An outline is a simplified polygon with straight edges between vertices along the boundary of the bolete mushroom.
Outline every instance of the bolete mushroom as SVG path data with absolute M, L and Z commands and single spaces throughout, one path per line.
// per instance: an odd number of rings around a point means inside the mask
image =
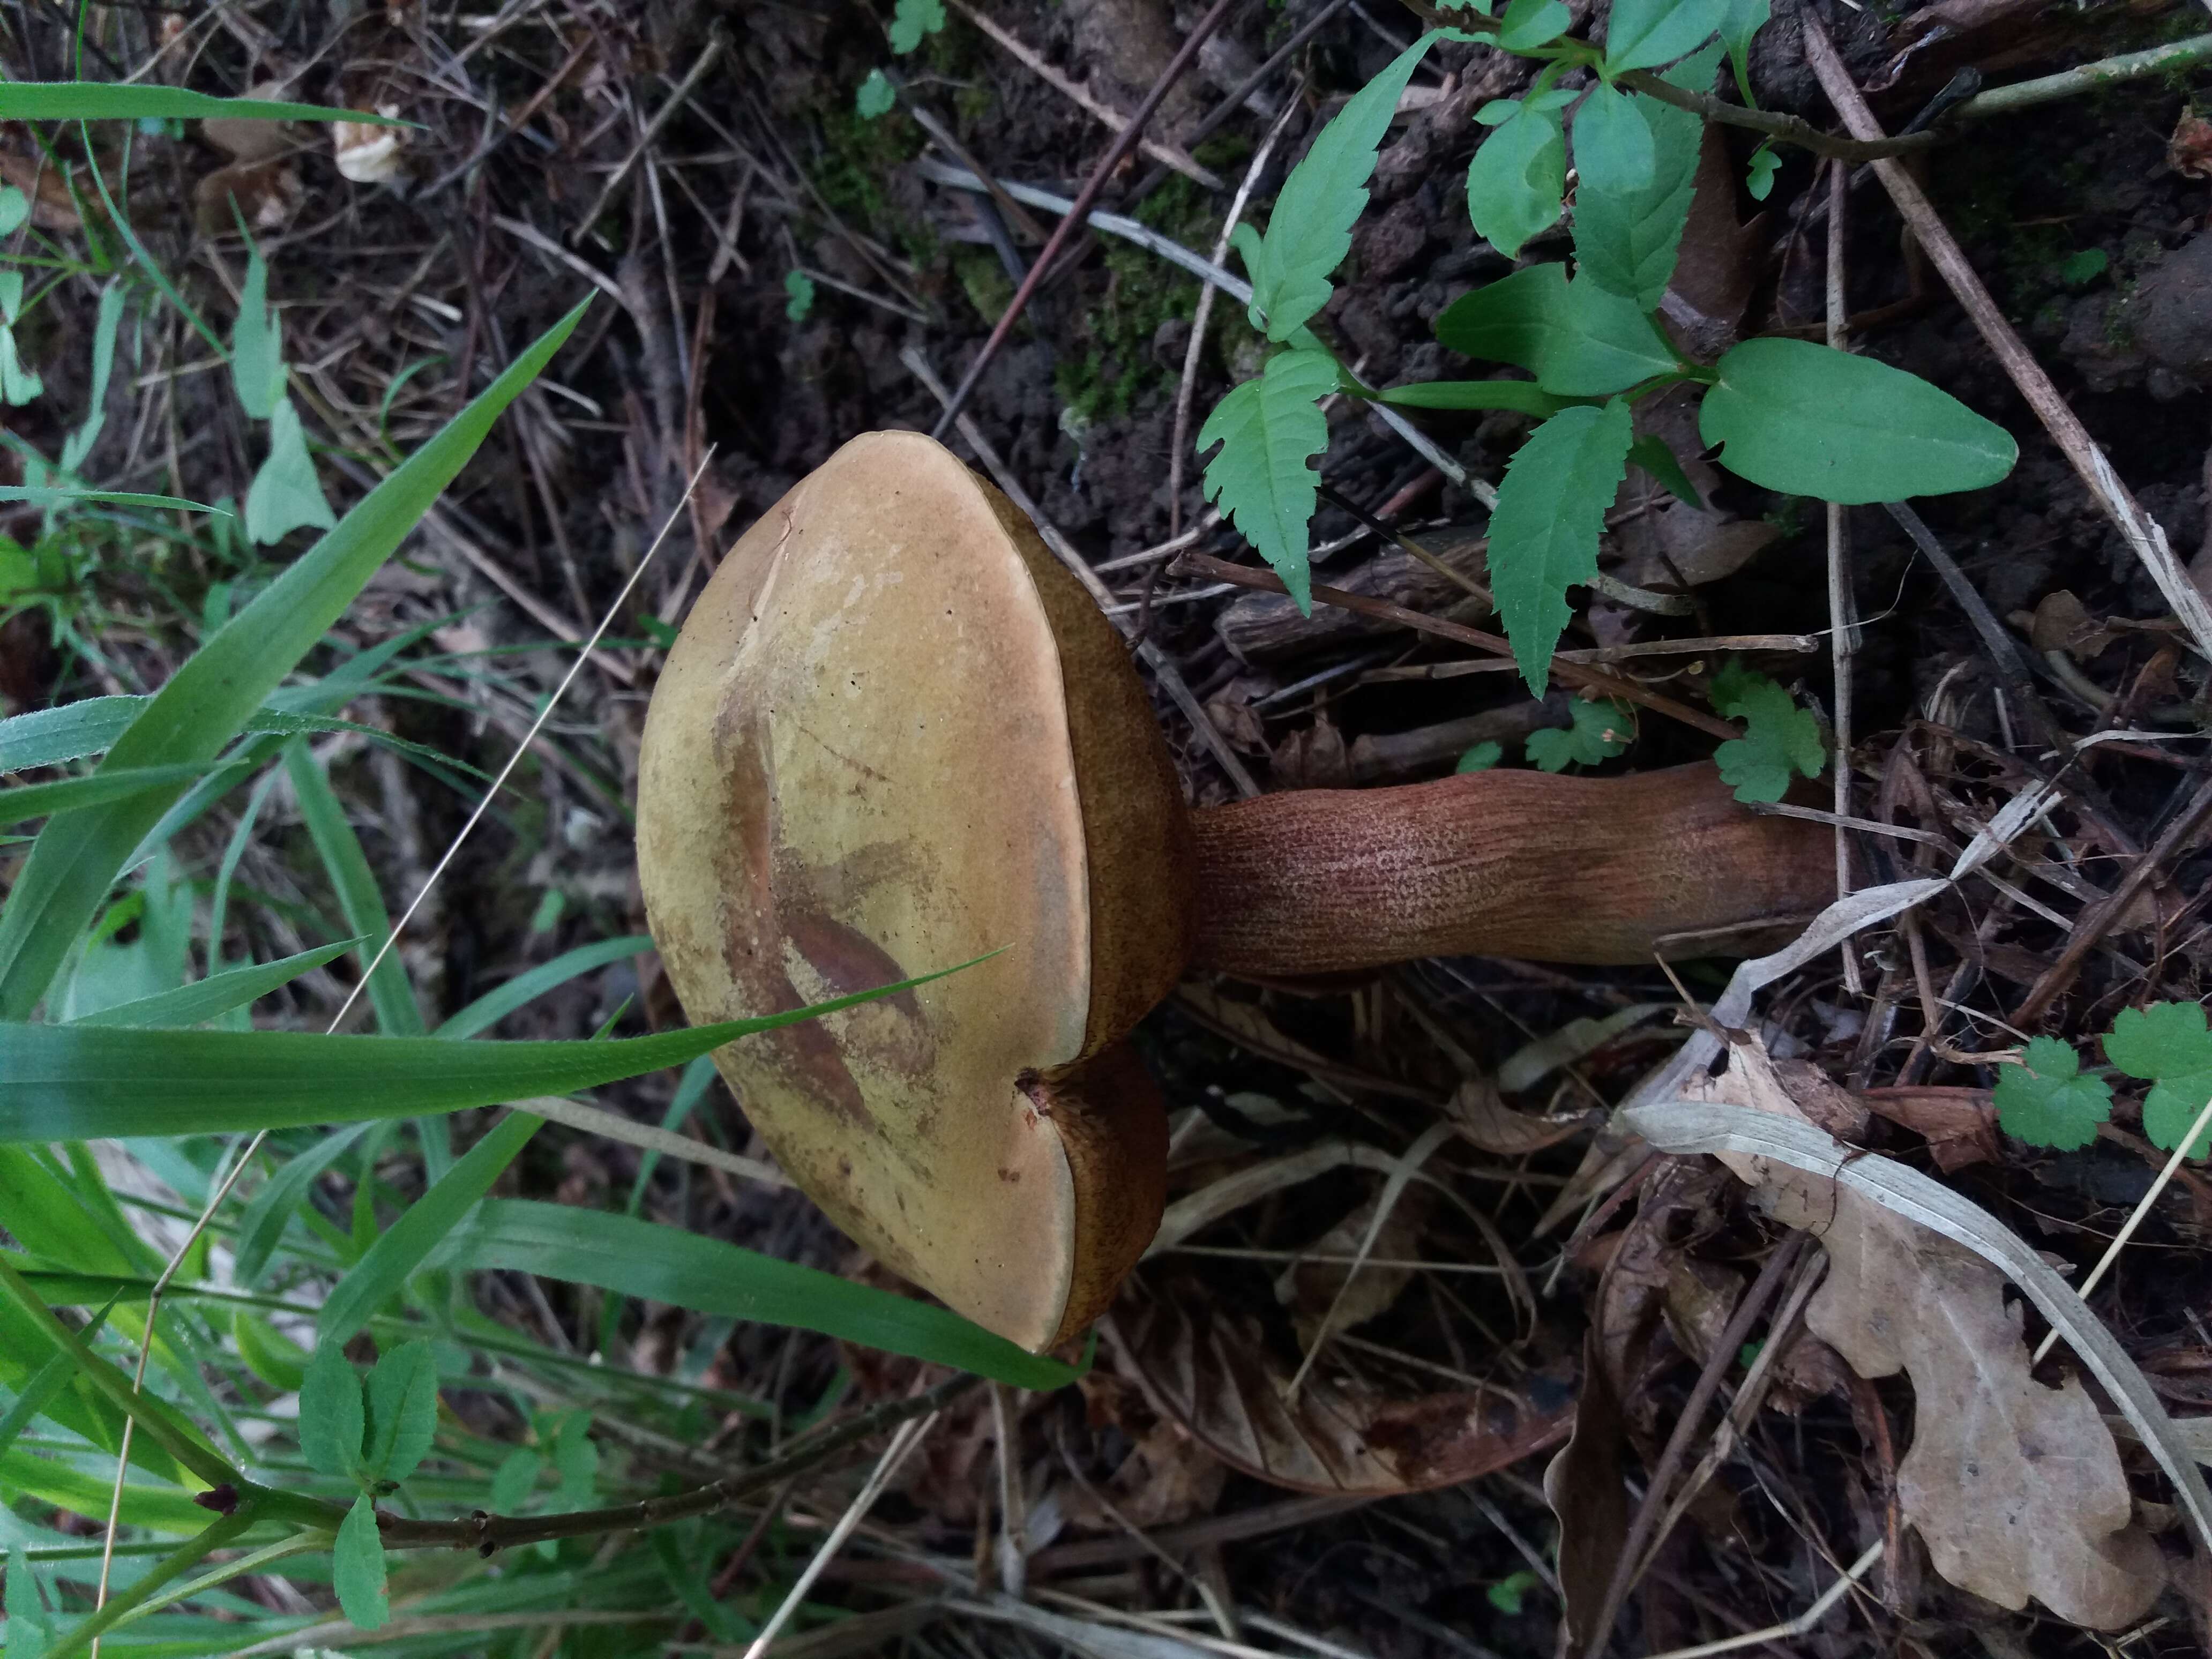
M 698 1022 L 785 1011 L 987 955 L 989 960 L 908 991 L 726 1045 L 714 1057 L 752 1122 L 800 1187 L 878 1260 L 980 1323 L 1034 1351 L 1063 1341 L 1101 1311 L 1157 1228 L 1164 1191 L 1165 1115 L 1126 1036 L 1192 964 L 1263 976 L 1346 970 L 1432 953 L 1486 953 L 1579 963 L 1638 963 L 1676 941 L 1816 909 L 1833 882 L 1826 831 L 1737 806 L 1709 763 L 1606 781 L 1494 770 L 1394 789 L 1289 792 L 1191 813 L 1123 641 L 1019 512 L 935 441 L 912 433 L 858 437 L 793 489 L 734 545 L 696 604 L 668 659 L 645 723 L 636 822 L 640 873 L 652 933 L 686 1013 Z

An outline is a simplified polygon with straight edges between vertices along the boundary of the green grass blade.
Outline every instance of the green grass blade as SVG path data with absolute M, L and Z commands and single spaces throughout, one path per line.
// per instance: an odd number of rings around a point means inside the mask
M 234 1279 L 243 1286 L 259 1282 L 289 1221 L 308 1200 L 307 1193 L 316 1177 L 372 1129 L 372 1122 L 361 1122 L 337 1131 L 289 1161 L 258 1190 L 244 1212 L 234 1242 Z
M 567 315 L 186 661 L 110 749 L 102 770 L 214 759 L 325 634 L 475 452 L 501 412 L 533 380 L 581 319 L 587 301 Z M 70 947 L 143 837 L 184 790 L 179 785 L 51 818 L 20 870 L 0 918 L 0 1018 L 27 1019 L 45 996 Z
M 64 508 L 78 504 L 93 503 L 187 511 L 229 517 L 224 509 L 178 497 L 157 494 L 21 486 L 0 487 L 0 501 Z
M 4 1453 L 32 1419 L 41 1413 L 76 1373 L 76 1366 L 66 1353 L 57 1353 L 48 1359 L 24 1385 L 5 1414 L 0 1416 L 0 1455 Z M 94 1339 L 118 1299 L 112 1297 L 80 1334 L 86 1341 Z
M 106 1030 L 71 1025 L 0 1024 L 0 1143 L 253 1131 L 438 1113 L 586 1089 L 689 1061 L 728 1042 L 886 995 L 942 976 L 934 974 L 799 1010 L 648 1036 L 607 1041 L 483 1042 L 273 1031 Z
M 0 120 L 40 120 L 206 118 L 328 121 L 344 121 L 363 125 L 404 126 L 416 125 L 367 112 L 303 104 L 219 97 L 176 88 L 79 82 L 11 82 L 0 84 Z
M 0 720 L 0 774 L 52 766 L 102 752 L 111 747 L 152 700 L 150 696 L 116 696 L 90 698 Z M 342 702 L 369 688 L 333 676 L 325 683 L 334 689 L 325 693 L 320 686 L 289 688 L 246 720 L 241 731 L 248 734 L 290 736 L 349 732 L 425 761 L 485 778 L 481 770 L 430 747 L 403 739 L 374 726 L 277 708 L 276 702 L 303 696 Z
M 0 823 L 21 823 L 64 811 L 123 799 L 159 787 L 195 779 L 219 769 L 216 762 L 109 769 L 86 776 L 14 787 L 0 792 Z
M 575 948 L 520 975 L 476 1000 L 440 1025 L 434 1035 L 447 1038 L 467 1038 L 478 1035 L 527 1003 L 585 973 L 653 948 L 649 935 L 623 936 Z
M 439 1262 L 447 1267 L 519 1271 L 730 1317 L 814 1330 L 870 1346 L 973 1371 L 1022 1388 L 1049 1390 L 1075 1380 L 1076 1371 L 1058 1361 L 1032 1355 L 945 1310 L 684 1231 L 623 1215 L 528 1200 L 490 1200 L 455 1231 Z
M 512 1111 L 397 1218 L 331 1291 L 317 1322 L 319 1341 L 343 1344 L 357 1333 L 380 1308 L 398 1293 L 434 1249 L 457 1226 L 545 1121 L 527 1111 Z
M 175 989 L 105 1009 L 70 1022 L 76 1027 L 180 1028 L 198 1024 L 249 1004 L 307 971 L 325 964 L 362 943 L 359 938 L 319 947 L 266 963 L 248 964 Z
M 376 962 L 367 988 L 381 1031 L 394 1036 L 416 1036 L 427 1030 L 398 951 L 383 951 L 381 961 L 375 961 L 391 933 L 389 916 L 364 852 L 324 771 L 304 743 L 295 742 L 286 748 L 286 764 L 304 821 L 335 890 L 348 930 L 362 939 L 363 966 Z

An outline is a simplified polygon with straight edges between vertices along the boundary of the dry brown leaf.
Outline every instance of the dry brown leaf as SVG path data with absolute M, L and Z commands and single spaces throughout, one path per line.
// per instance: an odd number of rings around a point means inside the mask
M 1626 1545 L 1630 1511 L 1621 1466 L 1626 1437 L 1620 1405 L 1599 1353 L 1595 1332 L 1586 1333 L 1583 1385 L 1569 1441 L 1547 1465 L 1543 1480 L 1544 1494 L 1561 1525 L 1557 1564 L 1570 1651 L 1584 1651 L 1595 1633 L 1590 1626 L 1601 1608 L 1614 1567 Z
M 2169 139 L 2166 157 L 2168 166 L 2181 176 L 2198 179 L 2212 179 L 2212 121 L 2185 109 Z
M 1991 1091 L 1961 1087 L 1923 1086 L 1869 1090 L 1863 1097 L 1874 1112 L 1923 1136 L 1938 1168 L 1948 1173 L 1980 1163 L 2002 1161 Z
M 1257 1321 L 1221 1306 L 1192 1275 L 1133 1275 L 1102 1327 L 1125 1371 L 1139 1378 L 1150 1401 L 1229 1466 L 1279 1486 L 1321 1493 L 1395 1494 L 1457 1484 L 1499 1469 L 1565 1439 L 1572 1421 L 1565 1401 L 1544 1408 L 1503 1387 L 1397 1398 L 1347 1382 L 1322 1368 L 1310 1373 L 1294 1400 L 1285 1397 L 1291 1367 L 1277 1360 Z
M 214 236 L 235 231 L 234 207 L 249 228 L 259 234 L 279 230 L 289 222 L 302 202 L 304 191 L 298 172 L 287 162 L 280 161 L 254 163 L 234 163 L 205 175 L 194 188 L 194 221 L 203 234 Z
M 1513 1110 L 1504 1103 L 1494 1080 L 1486 1078 L 1464 1082 L 1455 1093 L 1448 1109 L 1462 1136 L 1480 1149 L 1504 1158 L 1520 1156 L 1550 1147 L 1585 1131 L 1590 1123 L 1589 1113 L 1550 1116 Z
M 2131 1520 L 2131 1501 L 2113 1437 L 2078 1379 L 2051 1389 L 2034 1380 L 2002 1273 L 1974 1253 L 1884 1208 L 1832 1180 L 1756 1158 L 1722 1155 L 1784 1224 L 1814 1233 L 1830 1256 L 1830 1272 L 1806 1310 L 1805 1324 L 1869 1379 L 1907 1372 L 1916 1396 L 1914 1441 L 1898 1468 L 1898 1501 L 1946 1580 L 2013 1610 L 2033 1596 L 2068 1621 L 2095 1629 L 2119 1628 L 2142 1615 L 2165 1584 L 2157 1547 Z M 1794 1115 L 1756 1076 L 1765 1057 L 1754 1041 L 1734 1047 L 1727 1074 L 1684 1089 L 1686 1097 Z
M 1362 1262 L 1357 1276 L 1346 1282 L 1352 1267 L 1350 1260 L 1305 1261 L 1291 1264 L 1277 1278 L 1277 1299 L 1291 1311 L 1303 1349 L 1310 1352 L 1322 1337 L 1324 1318 L 1330 1332 L 1351 1329 L 1388 1311 L 1416 1275 L 1414 1269 L 1384 1266 L 1376 1263 L 1419 1260 L 1422 1232 L 1431 1200 L 1425 1189 L 1409 1187 L 1398 1197 L 1366 1254 L 1376 1260 Z M 1370 1199 L 1306 1248 L 1309 1255 L 1328 1258 L 1358 1257 L 1380 1200 Z
M 1087 1420 L 1094 1429 L 1112 1425 L 1127 1437 L 1133 1448 L 1100 1492 L 1075 1486 L 1062 1492 L 1062 1507 L 1072 1523 L 1096 1529 L 1119 1529 L 1124 1522 L 1146 1529 L 1170 1526 L 1214 1512 L 1230 1469 L 1200 1444 L 1179 1423 L 1152 1410 L 1137 1383 L 1095 1369 L 1078 1383 L 1085 1399 Z M 1103 1496 L 1120 1515 L 1118 1521 L 1098 1499 Z
M 1680 1255 L 1670 1263 L 1662 1304 L 1667 1326 L 1677 1346 L 1702 1368 L 1710 1359 L 1744 1290 L 1744 1275 L 1721 1264 Z
M 40 229 L 62 234 L 73 233 L 82 228 L 82 222 L 63 173 L 43 156 L 27 157 L 0 152 L 0 182 L 23 191 L 32 204 L 31 222 Z

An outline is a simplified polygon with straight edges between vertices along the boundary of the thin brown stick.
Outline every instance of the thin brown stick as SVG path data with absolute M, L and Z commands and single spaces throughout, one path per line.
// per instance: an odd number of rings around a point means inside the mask
M 1240 0 L 1218 0 L 1192 29 L 1150 92 L 1086 179 L 1072 208 L 1054 231 L 984 343 L 949 398 L 930 435 L 941 441 L 1009 336 L 1058 254 L 1085 222 L 1113 173 L 1136 143 L 1145 126 L 1197 55 L 1200 46 L 1218 30 Z
M 2173 556 L 2162 529 L 2138 504 L 2084 427 L 2003 315 L 1917 181 L 1899 162 L 1886 157 L 1874 161 L 1875 171 L 1911 231 L 2002 365 L 2150 574 L 2201 653 L 2212 658 L 2212 608 Z M 1808 10 L 1803 16 L 1805 52 L 1831 103 L 1850 129 L 1863 138 L 1878 138 L 1881 131 L 1817 17 Z
M 1742 735 L 1729 724 L 1632 680 L 1590 666 L 1555 658 L 1552 667 L 1560 681 L 1600 691 L 1660 713 L 1725 742 Z M 1500 636 L 1431 617 L 1408 608 L 1322 584 L 1314 584 L 1311 592 L 1316 600 L 1510 659 L 1510 645 Z M 1180 569 L 1256 591 L 1283 592 L 1288 591 L 1275 574 L 1203 555 L 1185 553 L 1177 562 Z
M 1826 503 L 1828 550 L 1827 572 L 1833 709 L 1832 810 L 1838 821 L 1851 817 L 1850 758 L 1854 689 L 1852 672 L 1856 633 L 1848 509 L 1839 502 Z M 1849 171 L 1842 162 L 1827 163 L 1829 208 L 1826 268 L 1826 343 L 1838 351 L 1847 347 L 1848 313 L 1845 258 Z M 1834 838 L 1838 898 L 1848 897 L 1853 887 L 1850 839 L 1839 821 Z M 1855 939 L 1845 939 L 1841 949 L 1845 988 L 1854 997 L 1864 995 L 1864 984 Z

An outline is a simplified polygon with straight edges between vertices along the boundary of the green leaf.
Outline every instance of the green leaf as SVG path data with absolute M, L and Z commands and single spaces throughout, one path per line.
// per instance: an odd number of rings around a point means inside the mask
M 24 272 L 16 269 L 0 269 L 0 320 L 12 325 L 19 319 L 25 286 Z
M 1438 36 L 1431 31 L 1379 71 L 1322 131 L 1304 158 L 1291 169 L 1277 197 L 1265 238 L 1249 233 L 1235 241 L 1253 283 L 1249 320 L 1273 341 L 1285 342 L 1327 303 L 1332 291 L 1329 277 L 1350 251 L 1352 227 L 1365 206 L 1378 149 L 1411 74 Z
M 1678 360 L 1655 324 L 1633 301 L 1606 290 L 1585 277 L 1568 282 L 1564 264 L 1535 264 L 1463 296 L 1439 315 L 1435 328 L 1441 343 L 1468 356 L 1516 364 L 1535 374 L 1540 390 L 1564 398 L 1606 397 L 1653 377 L 1678 372 Z
M 366 1493 L 357 1498 L 335 1536 L 332 1583 L 342 1612 L 351 1624 L 363 1631 L 377 1630 L 387 1621 L 389 1612 L 386 1562 L 372 1499 Z
M 2159 1147 L 2171 1152 L 2179 1145 L 2212 1094 L 2212 1033 L 2208 1033 L 2204 1008 L 2196 1002 L 2168 1002 L 2120 1012 L 2103 1043 L 2108 1060 L 2130 1076 L 2154 1082 L 2142 1109 L 2145 1136 Z M 2187 1156 L 2203 1158 L 2212 1147 L 2212 1127 L 2190 1141 Z
M 64 441 L 60 454 L 60 470 L 74 475 L 87 459 L 104 426 L 107 391 L 112 374 L 116 338 L 127 295 L 121 277 L 111 281 L 102 291 L 94 324 L 92 362 L 92 383 L 88 396 L 86 418 Z
M 1531 732 L 1524 744 L 1528 758 L 1542 771 L 1557 773 L 1571 764 L 1594 765 L 1620 753 L 1635 735 L 1630 710 L 1613 700 L 1589 701 L 1578 697 L 1570 702 L 1571 725 L 1566 728 L 1546 727 Z
M 1486 1587 L 1486 1598 L 1494 1608 L 1509 1617 L 1517 1617 L 1522 1613 L 1526 1597 L 1540 1585 L 1541 1581 L 1533 1571 L 1523 1569 Z
M 1736 799 L 1746 804 L 1779 801 L 1787 789 L 1794 772 L 1809 779 L 1819 776 L 1827 757 L 1815 715 L 1796 703 L 1783 687 L 1763 676 L 1742 675 L 1742 689 L 1723 699 L 1717 679 L 1715 705 L 1724 715 L 1746 721 L 1746 736 L 1719 744 L 1715 755 L 1722 780 L 1734 787 Z
M 364 852 L 325 774 L 305 742 L 295 742 L 285 748 L 286 767 L 307 830 L 336 891 L 347 930 L 362 939 L 362 963 L 365 969 L 391 935 L 390 920 Z M 380 1030 L 393 1036 L 422 1036 L 426 1027 L 398 951 L 386 951 L 368 977 L 368 991 Z
M 55 765 L 100 752 L 112 746 L 155 699 L 149 696 L 120 695 L 94 697 L 0 720 L 0 773 Z M 352 721 L 266 707 L 248 716 L 242 731 L 256 734 L 293 735 L 347 732 L 435 763 L 456 767 L 464 764 L 427 747 L 398 739 L 379 728 Z M 314 690 L 323 697 L 340 703 L 360 689 L 331 678 Z
M 1559 219 L 1565 189 L 1566 161 L 1562 125 L 1558 114 L 1524 104 L 1481 140 L 1470 163 L 1467 180 L 1470 215 L 1477 232 L 1507 258 L 1516 257 L 1524 243 Z
M 1703 510 L 1704 503 L 1671 448 L 1658 435 L 1647 434 L 1632 444 L 1627 458 L 1631 465 L 1636 465 L 1653 477 L 1674 496 L 1693 509 Z
M 1315 508 L 1318 478 L 1308 459 L 1328 446 L 1328 426 L 1316 400 L 1337 386 L 1336 364 L 1326 353 L 1289 349 L 1270 359 L 1262 375 L 1233 388 L 1213 410 L 1199 434 L 1196 448 L 1201 455 L 1218 443 L 1221 447 L 1205 469 L 1204 491 L 1276 571 L 1303 613 L 1311 609 L 1307 528 Z
M 1376 399 L 1401 406 L 1468 410 L 1507 410 L 1543 416 L 1556 413 L 1569 404 L 1529 381 L 1505 380 L 1422 382 L 1380 391 Z
M 2059 279 L 2070 287 L 2082 287 L 2105 273 L 2109 264 L 2109 257 L 2102 247 L 2090 247 L 2075 252 L 2062 262 L 2058 268 Z
M 897 0 L 889 33 L 890 44 L 895 54 L 905 55 L 916 50 L 926 35 L 939 33 L 946 27 L 947 17 L 942 0 Z
M 1749 79 L 1747 53 L 1753 36 L 1771 15 L 1770 0 L 1729 0 L 1717 27 L 1732 66 L 1740 96 L 1746 107 L 1757 107 Z M 1762 145 L 1759 154 L 1771 155 L 1771 151 Z M 1762 193 L 1753 191 L 1754 196 L 1763 199 Z
M 896 105 L 896 91 L 880 69 L 873 69 L 857 89 L 855 102 L 857 113 L 864 119 L 873 120 L 888 112 Z
M 353 1480 L 361 1470 L 367 1421 L 362 1381 L 343 1353 L 343 1340 L 320 1340 L 301 1384 L 299 1413 L 299 1436 L 302 1455 L 314 1472 L 334 1478 Z
M 5 1582 L 5 1605 L 9 1616 L 7 1659 L 45 1659 L 54 1633 L 32 1571 L 25 1544 L 18 1537 L 10 1549 Z
M 434 1249 L 488 1190 L 545 1120 L 517 1109 L 509 1113 L 386 1229 L 331 1291 L 319 1316 L 318 1330 L 324 1342 L 343 1342 L 364 1327 L 378 1310 L 398 1293 Z
M 528 1448 L 517 1448 L 503 1460 L 491 1479 L 488 1495 L 490 1507 L 495 1513 L 512 1514 L 520 1512 L 526 1500 L 532 1496 L 546 1462 L 537 1450 Z
M 580 305 L 520 356 L 496 380 L 264 590 L 178 670 L 110 750 L 104 769 L 213 759 L 313 647 L 470 458 L 506 405 L 530 383 L 582 318 Z M 181 786 L 56 817 L 46 824 L 18 872 L 0 916 L 0 1019 L 27 1019 L 125 865 L 182 790 Z
M 81 504 L 116 505 L 196 512 L 229 517 L 223 508 L 169 495 L 137 492 L 82 489 L 44 486 L 0 486 L 0 501 L 66 508 Z
M 0 400 L 14 407 L 34 402 L 43 392 L 42 378 L 29 370 L 21 362 L 11 325 L 0 325 Z
M 942 1308 L 755 1253 L 726 1243 L 627 1216 L 528 1200 L 487 1200 L 452 1236 L 439 1264 L 459 1270 L 514 1270 L 731 1318 L 812 1330 L 861 1345 L 975 1372 L 1022 1388 L 1048 1391 L 1073 1380 L 1076 1372 L 1056 1360 L 1034 1356 Z
M 1626 101 L 1642 119 L 1650 142 L 1650 179 L 1639 188 L 1591 186 L 1587 176 L 1577 196 L 1573 227 L 1578 283 L 1593 283 L 1650 312 L 1659 306 L 1670 282 L 1693 195 L 1703 130 L 1699 118 L 1639 93 Z M 1577 123 L 1578 143 L 1587 110 Z
M 1987 487 L 2008 476 L 2018 455 L 2011 434 L 1922 379 L 1881 362 L 1808 342 L 1762 337 L 1745 342 L 1723 356 L 1700 409 L 1699 434 L 1708 445 L 1723 445 L 1721 464 L 1761 487 L 1847 504 L 1865 504 Z
M 313 1180 L 375 1126 L 363 1121 L 334 1132 L 287 1162 L 258 1191 L 243 1214 L 235 1239 L 234 1282 L 249 1286 L 258 1283 L 290 1219 L 303 1208 Z
M 1574 21 L 1571 10 L 1559 0 L 1510 0 L 1500 19 L 1497 44 L 1510 51 L 1522 51 L 1544 46 L 1565 32 Z
M 0 1414 L 0 1452 L 5 1452 L 32 1419 L 42 1413 L 69 1384 L 76 1371 L 70 1355 L 57 1352 L 25 1381 L 4 1414 Z M 82 1339 L 89 1341 L 104 1325 L 118 1298 L 112 1297 L 80 1334 Z M 55 1419 L 68 1425 L 64 1416 Z
M 1580 177 L 1580 191 L 1595 191 L 1616 196 L 1637 196 L 1650 189 L 1655 179 L 1656 149 L 1652 129 L 1637 100 L 1600 81 L 1593 85 L 1575 117 L 1572 130 L 1575 164 Z
M 577 947 L 527 970 L 473 1000 L 436 1028 L 436 1036 L 458 1039 L 476 1036 L 535 999 L 586 973 L 654 948 L 650 935 L 628 935 Z
M 787 320 L 802 323 L 811 313 L 816 300 L 816 284 L 805 274 L 795 269 L 786 273 L 784 285 L 787 298 L 785 312 Z
M 31 211 L 28 198 L 22 191 L 12 185 L 0 186 L 0 236 L 11 234 L 27 221 Z
M 1714 33 L 1729 13 L 1731 0 L 1616 0 L 1609 18 L 1605 45 L 1605 67 L 1609 75 L 1669 63 L 1695 49 Z
M 277 398 L 270 416 L 270 450 L 249 487 L 244 507 L 246 535 L 257 544 L 274 544 L 297 528 L 331 529 L 337 521 L 319 484 L 301 422 L 289 397 Z
M 1993 1095 L 2000 1126 L 2005 1132 L 2033 1145 L 2063 1151 L 2078 1150 L 2095 1140 L 2097 1127 L 2109 1117 L 2112 1090 L 2100 1078 L 2081 1074 L 2079 1055 L 2070 1044 L 2051 1037 L 2035 1037 L 2026 1044 L 2020 1065 L 1998 1066 Z
M 240 308 L 232 338 L 231 369 L 236 396 L 246 413 L 256 420 L 270 421 L 284 391 L 286 372 L 283 356 L 281 319 L 266 298 L 267 269 L 257 248 L 249 241 L 247 270 L 242 287 Z
M 1764 201 L 1768 198 L 1781 165 L 1781 156 L 1769 145 L 1762 144 L 1750 157 L 1747 167 L 1746 191 L 1754 200 Z
M 1603 519 L 1623 477 L 1632 421 L 1627 405 L 1617 399 L 1601 408 L 1578 406 L 1553 416 L 1535 429 L 1509 464 L 1490 525 L 1488 567 L 1492 586 L 1523 678 L 1534 694 L 1544 695 L 1553 650 L 1571 615 L 1564 594 L 1570 585 L 1589 581 L 1596 573 L 1598 542 Z
M 380 125 L 407 126 L 417 125 L 369 112 L 244 98 L 224 98 L 159 85 L 121 85 L 77 81 L 58 82 L 12 82 L 0 84 L 0 120 L 41 120 L 207 118 L 336 121 Z
M 239 1309 L 233 1315 L 232 1331 L 241 1360 L 256 1377 L 281 1393 L 296 1393 L 304 1387 L 310 1354 L 249 1310 Z
M 355 939 L 322 946 L 266 963 L 243 965 L 184 986 L 76 1017 L 70 1024 L 82 1027 L 178 1028 L 199 1024 L 247 1005 L 303 974 L 325 964 L 362 942 Z
M 0 823 L 22 823 L 65 811 L 124 799 L 163 785 L 204 775 L 218 769 L 216 763 L 191 763 L 126 769 L 110 769 L 87 775 L 43 783 L 15 786 L 0 792 Z
M 592 1418 L 587 1411 L 573 1412 L 563 1419 L 555 1437 L 552 1462 L 561 1480 L 553 1504 L 557 1511 L 571 1511 L 593 1507 L 597 1499 L 597 1478 L 600 1459 L 598 1447 L 588 1437 Z
M 430 1343 L 419 1340 L 403 1344 L 381 1357 L 368 1379 L 365 1473 L 370 1480 L 403 1482 L 416 1471 L 431 1447 L 436 1429 L 438 1398 L 436 1366 Z
M 604 1041 L 483 1042 L 276 1031 L 100 1030 L 76 1024 L 0 1024 L 0 1143 L 252 1131 L 438 1113 L 584 1089 L 689 1061 L 730 1041 L 873 1000 L 942 975 L 933 974 L 799 1010 L 642 1037 Z M 149 1078 L 161 1079 L 160 1091 L 144 1086 Z
M 1467 750 L 1459 758 L 1454 768 L 1455 775 L 1490 769 L 1495 768 L 1503 757 L 1503 745 L 1493 740 L 1486 740 Z

